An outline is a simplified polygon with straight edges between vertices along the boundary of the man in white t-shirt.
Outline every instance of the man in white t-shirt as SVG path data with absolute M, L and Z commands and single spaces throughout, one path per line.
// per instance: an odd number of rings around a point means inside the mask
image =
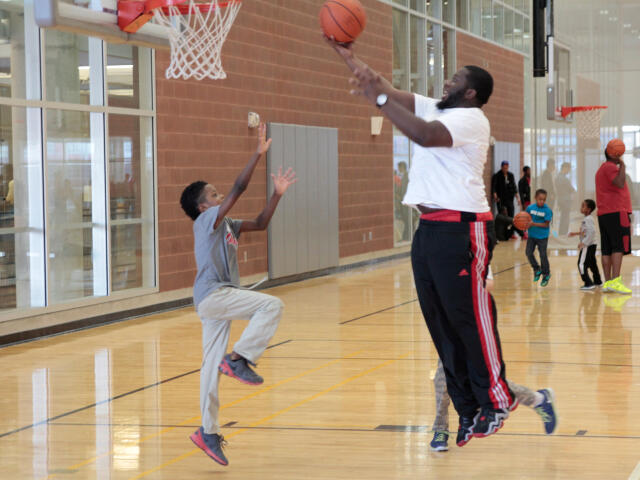
M 485 281 L 495 241 L 493 221 L 484 188 L 483 173 L 489 145 L 490 125 L 481 108 L 488 101 L 493 89 L 493 79 L 489 73 L 477 66 L 467 66 L 457 71 L 445 85 L 443 98 L 439 100 L 395 89 L 390 83 L 356 57 L 350 47 L 326 40 L 344 60 L 353 73 L 351 94 L 362 96 L 380 109 L 385 116 L 415 144 L 409 176 L 409 183 L 403 203 L 418 209 L 422 213 L 419 227 L 414 236 L 411 255 L 415 283 L 422 311 L 436 348 L 444 366 L 448 391 L 460 418 L 456 444 L 463 447 L 472 437 L 484 437 L 495 433 L 518 403 L 507 384 L 497 325 L 497 313 L 493 298 L 485 288 Z

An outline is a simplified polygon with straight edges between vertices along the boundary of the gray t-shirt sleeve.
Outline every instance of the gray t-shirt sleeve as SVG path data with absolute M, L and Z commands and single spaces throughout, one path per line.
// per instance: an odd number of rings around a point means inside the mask
M 196 221 L 198 226 L 202 231 L 211 233 L 213 232 L 215 223 L 217 219 L 219 210 L 219 206 L 211 207 L 206 210 L 200 214 Z

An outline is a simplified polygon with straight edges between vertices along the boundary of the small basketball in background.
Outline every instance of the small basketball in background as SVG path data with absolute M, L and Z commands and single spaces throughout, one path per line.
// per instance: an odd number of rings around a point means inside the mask
M 618 158 L 622 156 L 625 152 L 626 148 L 624 142 L 619 139 L 614 139 L 609 141 L 607 145 L 606 150 L 607 154 L 611 157 Z
M 524 211 L 520 211 L 522 212 L 517 213 L 513 219 L 513 224 L 515 228 L 522 231 L 526 231 L 530 226 L 532 222 L 532 218 L 530 214 Z
M 352 43 L 361 33 L 365 27 L 367 19 L 364 8 L 358 0 L 327 0 L 323 5 L 320 11 L 319 17 L 321 27 L 325 35 L 330 38 L 333 37 L 336 42 L 343 43 Z

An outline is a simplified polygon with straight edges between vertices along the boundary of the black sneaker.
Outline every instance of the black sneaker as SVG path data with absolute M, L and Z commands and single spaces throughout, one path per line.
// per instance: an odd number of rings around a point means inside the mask
M 504 422 L 508 417 L 510 412 L 516 409 L 518 405 L 518 401 L 516 399 L 510 407 L 502 409 L 486 408 L 482 408 L 475 419 L 475 424 L 473 430 L 473 436 L 480 438 L 486 437 L 495 433 L 503 426 Z
M 208 456 L 221 465 L 226 466 L 228 465 L 228 461 L 222 450 L 225 445 L 226 447 L 226 442 L 222 436 L 217 434 L 205 434 L 201 426 L 197 431 L 193 433 L 190 437 L 194 444 L 204 451 Z
M 468 443 L 474 435 L 474 427 L 479 414 L 474 417 L 469 417 L 459 416 L 459 426 L 457 434 L 456 443 L 458 447 L 462 447 Z
M 251 369 L 246 359 L 240 358 L 237 360 L 231 360 L 231 354 L 226 354 L 219 366 L 219 371 L 244 383 L 250 385 L 259 385 L 263 383 L 263 378 Z

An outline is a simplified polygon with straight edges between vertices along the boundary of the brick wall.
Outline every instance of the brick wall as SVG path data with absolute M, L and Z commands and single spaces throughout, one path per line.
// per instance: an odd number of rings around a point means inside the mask
M 190 81 L 166 80 L 163 75 L 168 62 L 168 52 L 157 51 L 158 198 L 160 288 L 164 291 L 191 286 L 195 272 L 191 223 L 178 206 L 181 190 L 191 181 L 202 179 L 214 184 L 219 190 L 226 193 L 256 147 L 256 131 L 247 129 L 247 112 L 256 110 L 265 121 L 339 128 L 339 241 L 341 257 L 393 247 L 392 134 L 390 124 L 385 121 L 382 136 L 370 136 L 370 116 L 378 114 L 376 110 L 348 93 L 348 72 L 342 62 L 322 41 L 317 18 L 320 2 L 305 0 L 252 0 L 243 6 L 223 48 L 223 64 L 229 78 L 217 81 Z M 358 55 L 387 78 L 391 78 L 392 40 L 391 7 L 374 0 L 363 0 L 368 16 L 368 24 L 357 45 Z M 239 264 L 241 276 L 267 271 L 267 232 L 245 234 L 240 244 L 239 259 L 247 252 L 247 262 Z M 264 161 L 257 168 L 251 185 L 231 213 L 236 218 L 252 218 L 260 212 L 266 201 L 266 171 Z M 363 234 L 373 233 L 373 241 L 363 242 Z
M 494 81 L 494 88 L 493 93 L 488 103 L 483 109 L 490 122 L 492 135 L 497 141 L 520 143 L 521 165 L 524 157 L 524 80 L 523 76 L 524 68 L 524 60 L 523 56 L 477 38 L 458 32 L 456 51 L 458 68 L 467 65 L 477 65 L 484 68 L 492 74 Z M 484 173 L 487 192 L 490 195 L 490 183 L 493 167 L 490 159 Z M 513 172 L 517 180 L 521 176 L 521 172 Z

